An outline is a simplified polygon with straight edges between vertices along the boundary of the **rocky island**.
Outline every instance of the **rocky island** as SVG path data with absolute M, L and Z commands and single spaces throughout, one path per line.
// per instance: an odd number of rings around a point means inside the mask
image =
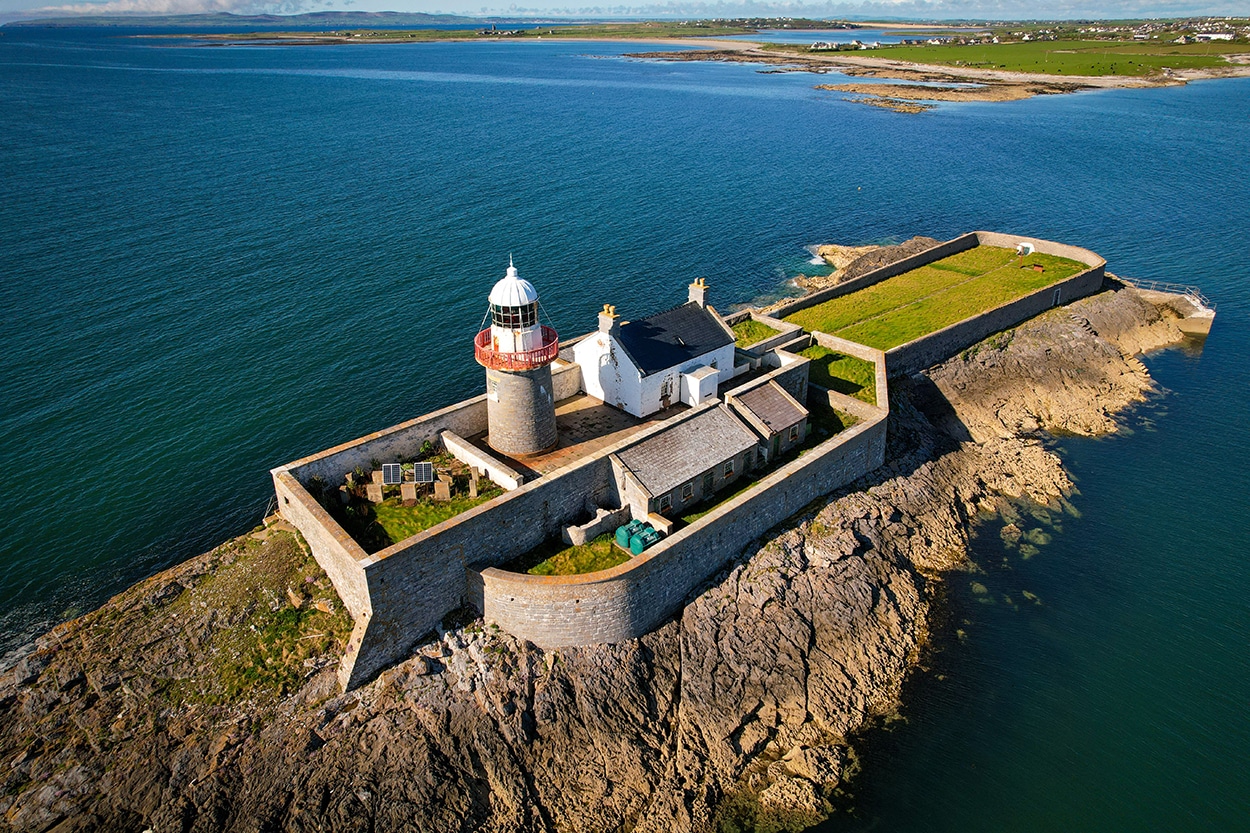
M 298 535 L 280 519 L 125 591 L 98 610 L 56 627 L 0 670 L 0 810 L 6 830 L 493 830 L 497 831 L 803 829 L 824 817 L 851 758 L 855 735 L 897 709 L 905 679 L 923 658 L 945 574 L 968 567 L 967 542 L 977 520 L 1022 501 L 1063 509 L 1073 485 L 1041 438 L 1048 430 L 1087 435 L 1116 430 L 1115 414 L 1146 397 L 1153 384 L 1136 354 L 1181 341 L 1178 313 L 1109 278 L 1104 290 L 998 334 L 925 372 L 892 382 L 886 464 L 766 534 L 705 584 L 673 619 L 645 636 L 609 646 L 543 650 L 467 614 L 450 616 L 407 660 L 343 694 L 335 670 L 351 628 L 342 603 Z

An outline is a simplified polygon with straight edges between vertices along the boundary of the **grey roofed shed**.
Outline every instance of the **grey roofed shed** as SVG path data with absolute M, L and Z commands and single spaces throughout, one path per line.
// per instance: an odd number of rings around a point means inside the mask
M 616 455 L 652 496 L 664 494 L 748 449 L 752 448 L 759 442 L 755 434 L 723 405 L 719 405 L 620 452 Z
M 801 405 L 773 379 L 766 383 L 739 394 L 731 394 L 730 404 L 749 413 L 765 427 L 770 435 L 778 433 L 800 422 L 808 416 L 808 410 Z

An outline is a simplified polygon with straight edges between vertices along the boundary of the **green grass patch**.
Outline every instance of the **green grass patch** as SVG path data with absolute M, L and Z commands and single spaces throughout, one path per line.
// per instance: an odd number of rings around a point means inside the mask
M 608 569 L 628 561 L 630 554 L 615 546 L 613 534 L 604 534 L 583 545 L 569 545 L 550 540 L 506 567 L 513 572 L 523 572 L 533 575 L 578 575 Z
M 875 364 L 866 360 L 834 351 L 818 344 L 813 344 L 797 354 L 812 360 L 809 366 L 809 379 L 812 383 L 853 397 L 870 404 L 876 405 L 876 371 Z
M 450 501 L 437 501 L 427 494 L 420 497 L 413 506 L 405 506 L 398 497 L 388 497 L 381 503 L 375 505 L 364 499 L 354 497 L 347 506 L 326 501 L 326 505 L 334 518 L 352 538 L 368 552 L 377 552 L 454 517 L 503 493 L 501 488 L 485 478 L 479 482 L 479 495 L 474 499 L 463 493 L 453 495 Z
M 769 466 L 769 470 L 749 472 L 741 476 L 735 483 L 732 488 L 715 493 L 711 499 L 703 501 L 691 511 L 679 516 L 678 520 L 683 524 L 687 525 L 693 523 L 706 515 L 717 507 L 747 491 L 758 483 L 760 478 L 770 473 L 773 467 Z
M 386 537 L 391 543 L 402 541 L 489 500 L 503 493 L 502 489 L 491 481 L 484 479 L 479 481 L 479 495 L 474 499 L 465 494 L 454 495 L 448 502 L 436 501 L 429 497 L 419 498 L 414 506 L 405 506 L 398 498 L 389 498 L 373 507 L 374 517 L 373 522 L 380 526 Z
M 780 331 L 751 318 L 747 318 L 731 326 L 738 347 L 745 348 L 778 334 Z
M 1179 45 L 1169 42 L 1059 40 L 992 44 L 893 46 L 874 49 L 865 53 L 872 57 L 931 64 L 1047 74 L 1091 76 L 1147 76 L 1161 73 L 1163 69 L 1204 69 L 1228 65 L 1225 54 L 1246 52 L 1247 45 L 1228 42 Z
M 853 415 L 843 411 L 827 407 L 816 406 L 809 411 L 809 418 L 808 435 L 805 445 L 816 445 L 858 423 L 859 419 Z
M 175 601 L 163 615 L 175 614 L 192 646 L 188 661 L 194 661 L 194 669 L 167 668 L 166 696 L 175 703 L 224 704 L 259 695 L 269 698 L 284 696 L 299 687 L 307 672 L 306 661 L 341 651 L 350 634 L 353 622 L 324 572 L 298 542 L 295 533 L 272 532 L 265 544 L 251 538 L 222 548 L 225 564 L 207 575 Z M 301 601 L 298 607 L 292 603 L 291 593 Z M 215 614 L 205 619 L 208 610 Z
M 1075 275 L 1088 267 L 1078 261 L 1037 253 L 1021 258 L 1008 248 L 976 247 L 785 317 L 810 331 L 826 332 L 883 350 L 891 349 Z M 1042 272 L 1033 270 L 1034 265 L 1044 267 Z

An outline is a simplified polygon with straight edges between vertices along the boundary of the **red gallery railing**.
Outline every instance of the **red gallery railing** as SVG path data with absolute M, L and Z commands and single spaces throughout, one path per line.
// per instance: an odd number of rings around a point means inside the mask
M 541 327 L 542 346 L 528 351 L 506 352 L 496 350 L 492 343 L 491 332 L 489 328 L 480 332 L 475 339 L 475 357 L 478 363 L 490 369 L 509 371 L 529 370 L 548 364 L 557 357 L 559 350 L 558 336 L 554 329 L 545 325 Z

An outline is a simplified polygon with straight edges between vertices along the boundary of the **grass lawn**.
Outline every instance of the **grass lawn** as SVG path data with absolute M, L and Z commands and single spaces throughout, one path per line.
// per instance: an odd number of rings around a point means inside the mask
M 760 472 L 750 472 L 742 476 L 731 489 L 715 493 L 712 499 L 701 503 L 692 511 L 679 516 L 680 525 L 688 525 L 698 520 L 722 504 L 736 497 L 756 485 L 762 477 L 772 472 L 772 466 L 768 470 Z
M 484 478 L 479 481 L 479 496 L 471 499 L 466 493 L 454 494 L 448 502 L 436 501 L 428 495 L 421 496 L 412 507 L 408 507 L 397 497 L 389 497 L 381 503 L 375 505 L 357 498 L 346 507 L 332 505 L 331 513 L 340 524 L 368 553 L 376 552 L 419 533 L 502 494 L 504 489 Z
M 979 246 L 785 317 L 810 331 L 826 332 L 886 351 L 1047 286 L 1088 268 L 1077 261 L 1038 253 L 1021 258 L 1011 249 Z M 1028 267 L 1037 265 L 1045 268 L 1040 272 Z
M 854 397 L 870 404 L 876 405 L 875 384 L 876 380 L 875 365 L 871 362 L 831 350 L 818 344 L 814 344 L 797 354 L 812 360 L 809 369 L 809 380 L 814 384 Z
M 470 498 L 467 493 L 453 496 L 451 500 L 446 502 L 436 501 L 427 497 L 419 499 L 413 507 L 407 507 L 397 498 L 389 498 L 374 507 L 376 523 L 382 527 L 392 542 L 401 541 L 502 494 L 503 489 L 485 479 L 479 482 L 479 494 L 477 498 Z
M 745 348 L 781 332 L 754 319 L 748 318 L 731 326 L 736 339 L 736 345 L 741 348 Z
M 629 560 L 630 554 L 613 545 L 614 535 L 604 534 L 583 545 L 566 545 L 561 541 L 549 541 L 504 568 L 516 572 L 523 572 L 533 575 L 577 575 L 608 569 Z
M 1200 69 L 1228 65 L 1223 54 L 1246 52 L 1246 44 L 1228 43 L 1201 43 L 1178 45 L 1168 42 L 1059 40 L 1003 43 L 999 44 L 894 46 L 876 48 L 860 53 L 871 57 L 928 64 L 1076 76 L 1146 76 L 1160 73 L 1164 69 Z M 810 52 L 804 45 L 786 45 L 781 51 Z
M 805 446 L 815 445 L 853 426 L 859 421 L 857 417 L 842 411 L 826 407 L 815 407 L 809 413 L 809 427 L 808 436 L 805 442 Z

